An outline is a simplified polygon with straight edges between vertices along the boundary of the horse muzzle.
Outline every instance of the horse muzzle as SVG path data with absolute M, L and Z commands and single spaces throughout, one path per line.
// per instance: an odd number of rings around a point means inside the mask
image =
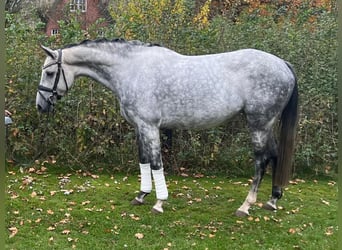
M 36 104 L 37 110 L 41 113 L 45 113 L 52 112 L 54 109 L 55 100 L 56 98 L 52 95 L 45 97 L 42 93 L 38 91 L 37 94 L 36 100 Z

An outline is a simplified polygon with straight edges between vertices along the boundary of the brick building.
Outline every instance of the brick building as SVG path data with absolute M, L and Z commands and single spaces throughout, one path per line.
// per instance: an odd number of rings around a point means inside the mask
M 103 18 L 106 20 L 104 24 L 107 25 L 113 21 L 108 11 L 108 0 L 56 0 L 51 2 L 45 6 L 45 11 L 41 15 L 43 20 L 46 24 L 46 35 L 49 36 L 59 33 L 60 29 L 58 21 L 67 19 L 72 14 L 76 15 L 80 22 L 83 29 L 87 29 L 91 25 L 99 18 Z

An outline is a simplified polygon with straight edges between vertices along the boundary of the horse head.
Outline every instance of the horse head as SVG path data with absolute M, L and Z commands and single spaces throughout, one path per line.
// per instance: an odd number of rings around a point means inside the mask
M 53 50 L 47 47 L 41 46 L 47 55 L 42 71 L 40 82 L 37 93 L 36 100 L 36 104 L 38 111 L 43 112 L 49 112 L 53 111 L 53 108 L 58 99 L 65 95 L 73 81 L 73 74 L 64 68 L 63 67 L 62 49 L 57 50 Z

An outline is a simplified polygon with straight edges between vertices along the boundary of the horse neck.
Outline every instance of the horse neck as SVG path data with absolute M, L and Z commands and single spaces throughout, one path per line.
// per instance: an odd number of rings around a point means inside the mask
M 64 60 L 62 61 L 69 65 L 73 69 L 75 77 L 84 76 L 89 77 L 102 84 L 116 93 L 116 78 L 115 69 L 118 65 L 120 60 L 118 60 L 119 56 L 105 50 L 101 48 L 96 48 L 80 47 L 76 47 L 78 46 L 69 48 L 63 50 L 64 54 L 63 53 Z

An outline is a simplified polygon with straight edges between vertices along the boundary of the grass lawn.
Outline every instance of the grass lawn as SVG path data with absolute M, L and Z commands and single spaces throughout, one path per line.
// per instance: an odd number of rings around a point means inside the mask
M 130 202 L 139 188 L 138 175 L 109 174 L 104 172 L 90 173 L 53 166 L 43 167 L 38 166 L 29 169 L 21 170 L 16 167 L 8 167 L 6 189 L 6 212 L 7 236 L 6 249 L 171 249 L 318 249 L 337 249 L 337 180 L 324 178 L 296 180 L 286 188 L 284 196 L 278 204 L 280 209 L 276 212 L 265 211 L 259 206 L 270 197 L 271 176 L 266 176 L 259 192 L 258 203 L 251 210 L 250 217 L 238 218 L 233 214 L 245 198 L 249 188 L 248 179 L 242 178 L 231 179 L 226 176 L 166 176 L 170 194 L 168 203 L 164 205 L 164 214 L 156 215 L 150 212 L 155 200 L 154 192 L 146 200 L 146 206 L 131 206 Z

